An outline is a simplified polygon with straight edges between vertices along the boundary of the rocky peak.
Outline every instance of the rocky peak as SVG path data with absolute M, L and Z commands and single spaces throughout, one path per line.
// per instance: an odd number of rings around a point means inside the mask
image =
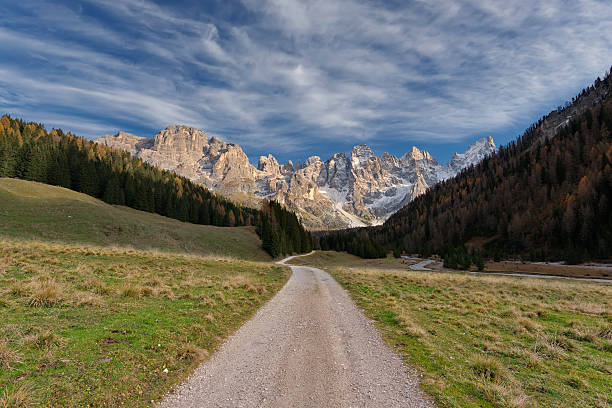
M 280 170 L 282 174 L 287 174 L 294 171 L 295 169 L 292 161 L 290 159 L 287 164 L 281 165 L 280 166 Z
M 113 136 L 118 140 L 129 140 L 134 138 L 141 139 L 141 137 L 138 137 L 134 135 L 123 131 L 119 131 L 118 133 Z M 105 135 L 108 136 L 110 135 Z
M 435 160 L 427 151 L 418 149 L 416 146 L 413 146 L 411 150 L 403 155 L 401 160 L 408 161 L 412 160 L 417 161 L 421 161 L 426 160 L 431 161 L 435 161 Z
M 471 144 L 463 154 L 455 153 L 450 161 L 449 166 L 454 172 L 457 172 L 471 164 L 474 164 L 479 162 L 487 156 L 493 153 L 497 150 L 496 146 L 491 136 L 482 138 Z
M 209 139 L 209 144 L 213 145 L 222 145 L 223 143 L 220 139 L 215 136 L 212 136 L 210 140 Z
M 125 150 L 129 152 L 133 155 L 137 152 L 137 145 L 142 143 L 148 140 L 148 139 L 131 134 L 126 132 L 121 131 L 113 135 L 106 135 L 96 140 L 96 142 L 112 147 Z
M 312 156 L 308 157 L 304 163 L 303 162 L 302 168 L 308 167 L 314 165 L 319 164 L 322 162 L 319 156 Z
M 469 146 L 465 153 L 467 154 L 471 151 L 479 151 L 483 150 L 492 152 L 496 150 L 496 146 L 491 136 L 489 136 L 477 140 Z
M 381 162 L 382 167 L 388 171 L 393 171 L 398 168 L 402 166 L 402 162 L 401 164 L 399 159 L 395 156 L 385 152 L 380 160 Z
M 348 161 L 344 152 L 335 154 L 325 162 L 317 179 L 317 183 L 322 186 L 329 186 L 336 189 L 341 190 L 349 184 L 349 178 Z
M 329 159 L 325 162 L 326 168 L 330 171 L 336 172 L 339 171 L 347 172 L 348 162 L 345 153 L 336 153 Z
M 268 156 L 260 156 L 258 164 L 258 170 L 268 174 L 272 174 L 276 175 L 280 174 L 280 166 L 275 158 L 272 154 L 268 154 Z
M 197 151 L 201 152 L 208 142 L 205 132 L 195 128 L 181 125 L 174 126 L 170 126 L 163 130 L 154 137 L 153 149 L 160 150 L 168 149 L 176 151 L 190 152 Z
M 351 162 L 354 167 L 361 167 L 369 160 L 376 157 L 370 147 L 364 144 L 361 144 L 354 147 L 351 153 Z

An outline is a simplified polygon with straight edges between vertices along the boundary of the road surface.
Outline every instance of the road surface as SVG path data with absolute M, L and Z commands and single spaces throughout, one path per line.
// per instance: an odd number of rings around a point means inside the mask
M 372 324 L 361 312 L 338 283 L 321 269 L 291 265 L 293 274 L 283 289 L 261 309 L 207 361 L 200 366 L 187 381 L 165 397 L 159 407 L 407 407 L 434 407 L 429 398 L 420 390 L 418 375 L 404 364 L 385 344 Z
M 412 265 L 410 265 L 410 269 L 418 271 L 432 271 L 432 269 L 431 268 L 427 268 L 427 264 L 428 265 L 437 261 L 431 260 L 427 259 L 429 260 L 424 260 L 416 264 Z

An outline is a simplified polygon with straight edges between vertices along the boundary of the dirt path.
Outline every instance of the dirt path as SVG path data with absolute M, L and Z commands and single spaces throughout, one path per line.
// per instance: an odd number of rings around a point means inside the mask
M 291 266 L 293 273 L 286 286 L 212 356 L 210 360 L 202 364 L 187 381 L 162 401 L 160 407 L 434 407 L 419 388 L 417 375 L 406 367 L 402 362 L 383 342 L 379 334 L 370 322 L 357 308 L 344 290 L 324 271 L 312 267 Z
M 437 261 L 428 259 L 420 262 L 414 265 L 410 265 L 410 269 L 418 271 L 432 271 L 432 269 L 431 268 L 427 268 L 427 264 L 428 265 Z

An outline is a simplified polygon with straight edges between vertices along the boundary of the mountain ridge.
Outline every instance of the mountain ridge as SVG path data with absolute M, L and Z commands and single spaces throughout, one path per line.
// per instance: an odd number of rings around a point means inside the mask
M 385 257 L 390 249 L 397 255 L 403 252 L 429 256 L 435 252 L 444 258 L 447 266 L 469 268 L 472 259 L 467 251 L 479 256 L 498 258 L 507 257 L 529 259 L 533 261 L 563 260 L 569 263 L 580 263 L 583 259 L 606 260 L 612 256 L 612 206 L 612 98 L 612 76 L 608 72 L 603 80 L 599 78 L 564 107 L 559 107 L 532 125 L 519 137 L 490 156 L 452 178 L 438 184 L 394 214 L 381 226 L 332 233 L 321 237 L 319 242 L 322 249 L 345 251 L 364 257 Z M 478 147 L 466 154 L 465 159 L 476 158 Z M 453 158 L 458 162 L 461 156 L 457 155 Z
M 253 166 L 239 144 L 224 142 L 213 136 L 209 139 L 205 132 L 189 126 L 175 125 L 162 130 L 152 138 L 139 137 L 123 132 L 98 138 L 95 142 L 125 150 L 146 161 L 177 173 L 216 192 L 235 198 L 240 195 L 253 203 L 260 199 L 273 199 L 296 211 L 306 226 L 311 230 L 353 227 L 379 224 L 396 211 L 433 185 L 454 175 L 464 168 L 476 163 L 495 151 L 496 147 L 491 137 L 479 139 L 463 153 L 454 155 L 448 164 L 442 165 L 427 151 L 414 146 L 400 158 L 386 153 L 378 157 L 367 144 L 355 145 L 350 153 L 339 152 L 324 161 L 318 156 L 310 156 L 304 162 L 280 164 L 272 154 L 259 157 L 257 166 Z

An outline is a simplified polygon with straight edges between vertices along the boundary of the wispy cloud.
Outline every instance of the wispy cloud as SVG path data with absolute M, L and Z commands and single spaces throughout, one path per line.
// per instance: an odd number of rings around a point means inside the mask
M 580 89 L 612 63 L 609 45 L 612 41 L 612 6 L 605 0 L 546 1 L 464 0 L 393 2 L 346 0 L 243 0 L 239 2 L 207 2 L 199 9 L 161 6 L 149 0 L 57 2 L 35 0 L 23 5 L 0 5 L 6 23 L 0 29 L 0 43 L 4 54 L 0 64 L 0 109 L 54 126 L 65 126 L 90 138 L 121 129 L 150 134 L 170 124 L 183 123 L 206 129 L 210 133 L 240 143 L 248 153 L 268 150 L 277 153 L 300 150 L 326 155 L 328 146 L 342 146 L 360 142 L 375 142 L 389 150 L 406 149 L 413 143 L 455 142 L 521 125 Z

